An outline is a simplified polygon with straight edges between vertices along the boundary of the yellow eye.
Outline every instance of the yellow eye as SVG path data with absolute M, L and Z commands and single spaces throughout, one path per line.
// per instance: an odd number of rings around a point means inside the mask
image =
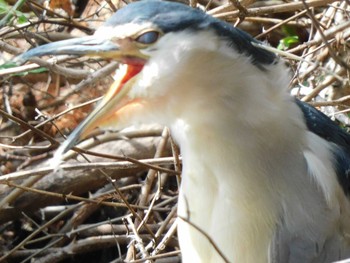
M 157 31 L 149 31 L 147 32 L 146 32 L 137 37 L 135 40 L 136 41 L 139 43 L 146 45 L 149 45 L 155 43 L 158 39 L 160 35 L 161 34 Z

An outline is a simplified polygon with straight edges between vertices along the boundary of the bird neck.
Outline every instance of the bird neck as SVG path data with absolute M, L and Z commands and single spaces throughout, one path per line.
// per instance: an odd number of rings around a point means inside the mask
M 288 167 L 304 164 L 302 156 L 295 158 L 286 158 L 288 145 L 290 153 L 300 152 L 303 136 L 297 134 L 303 125 L 299 110 L 287 93 L 279 97 L 258 91 L 259 97 L 246 92 L 241 92 L 238 100 L 233 94 L 226 97 L 217 97 L 223 100 L 218 104 L 213 95 L 211 104 L 193 102 L 190 106 L 195 114 L 187 114 L 185 118 L 177 118 L 171 126 L 172 134 L 180 146 L 183 159 L 183 178 L 179 200 L 179 216 L 186 218 L 197 227 L 204 231 L 230 261 L 247 263 L 258 262 L 268 262 L 269 249 L 279 217 L 281 209 L 279 201 L 280 189 L 274 188 L 274 182 L 280 181 L 279 174 L 275 172 L 276 168 L 282 171 Z M 204 260 L 208 262 L 223 262 L 222 258 L 215 251 L 208 238 L 185 222 L 179 222 L 179 237 L 182 248 L 188 246 L 183 250 L 184 262 L 199 262 Z M 253 111 L 250 106 L 259 104 L 258 111 Z M 301 142 L 295 142 L 293 138 L 301 138 Z M 293 164 L 283 160 L 296 160 Z M 251 92 L 253 87 L 245 87 Z M 265 103 L 269 98 L 271 103 Z M 272 141 L 278 144 L 270 145 Z M 260 89 L 267 88 L 260 85 Z M 283 111 L 276 111 L 275 107 Z M 203 100 L 209 97 L 205 96 Z
M 269 143 L 269 136 L 277 136 L 270 131 L 248 129 L 246 125 L 230 125 L 229 123 L 210 126 L 199 125 L 194 127 L 180 121 L 170 129 L 180 145 L 183 160 L 183 176 L 179 201 L 178 215 L 185 218 L 208 235 L 224 255 L 232 262 L 250 263 L 255 262 L 268 262 L 269 246 L 271 242 L 281 207 L 275 202 L 279 200 L 278 193 L 271 183 L 276 172 L 270 169 L 276 161 L 275 157 L 284 155 L 285 148 L 281 144 L 279 151 L 275 151 Z M 184 262 L 224 262 L 205 236 L 185 222 L 179 222 L 179 235 L 181 247 L 189 247 L 183 250 Z M 282 137 L 278 141 L 284 142 Z M 198 251 L 196 254 L 189 251 Z

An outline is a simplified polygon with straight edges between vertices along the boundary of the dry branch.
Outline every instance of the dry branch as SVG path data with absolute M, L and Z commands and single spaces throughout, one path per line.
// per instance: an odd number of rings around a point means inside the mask
M 180 181 L 181 161 L 178 150 L 166 130 L 162 132 L 159 128 L 140 132 L 113 133 L 97 131 L 87 140 L 65 155 L 67 162 L 63 164 L 60 171 L 53 173 L 49 165 L 52 149 L 58 146 L 61 138 L 73 129 L 91 110 L 91 103 L 101 96 L 113 80 L 109 77 L 118 66 L 116 62 L 107 63 L 95 60 L 78 59 L 65 56 L 49 59 L 35 58 L 25 65 L 7 69 L 0 69 L 2 91 L 1 95 L 0 150 L 0 222 L 2 226 L 0 234 L 0 257 L 14 263 L 25 259 L 37 262 L 59 262 L 74 256 L 102 255 L 104 250 L 112 254 L 113 262 L 130 257 L 135 263 L 167 257 L 161 262 L 180 262 L 180 254 L 176 237 L 176 210 L 178 187 Z M 332 106 L 331 112 L 346 128 L 350 122 L 347 116 L 350 92 L 349 75 L 349 53 L 350 23 L 348 17 L 350 10 L 348 1 L 321 0 L 279 1 L 230 0 L 225 3 L 211 1 L 190 1 L 192 5 L 201 4 L 208 13 L 222 19 L 235 22 L 240 27 L 275 47 L 286 37 L 285 29 L 291 29 L 299 39 L 298 43 L 278 52 L 289 64 L 294 75 L 290 87 L 294 95 L 319 107 Z M 11 23 L 0 29 L 0 62 L 10 59 L 27 49 L 50 39 L 93 33 L 100 22 L 111 15 L 120 3 L 112 0 L 104 5 L 98 1 L 90 1 L 85 10 L 74 18 L 42 5 L 37 1 L 27 1 L 27 7 L 35 11 L 38 17 L 31 17 L 29 22 L 21 24 Z M 30 72 L 44 66 L 48 71 L 39 74 Z M 37 118 L 29 118 L 24 112 L 32 110 Z M 26 104 L 24 99 L 31 94 L 34 102 Z M 18 236 L 18 246 L 12 245 Z M 91 163 L 84 160 L 82 153 Z M 122 218 L 129 218 L 127 223 Z

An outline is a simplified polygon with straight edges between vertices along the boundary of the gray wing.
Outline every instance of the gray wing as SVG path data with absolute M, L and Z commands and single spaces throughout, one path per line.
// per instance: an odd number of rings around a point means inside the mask
M 322 138 L 330 142 L 334 143 L 334 156 L 336 161 L 336 165 L 337 179 L 343 190 L 348 197 L 350 193 L 350 135 L 342 129 L 335 123 L 324 114 L 308 104 L 300 101 L 301 100 L 296 100 L 297 104 L 303 113 L 305 120 L 307 126 L 310 131 L 316 134 Z
M 339 221 L 339 229 L 332 229 L 332 222 L 337 222 L 339 216 L 328 209 L 326 203 L 320 198 L 317 188 L 311 189 L 310 200 L 304 200 L 310 204 L 306 205 L 312 210 L 312 205 L 318 206 L 317 211 L 320 221 L 316 222 L 318 218 L 309 225 L 310 229 L 306 227 L 305 232 L 294 233 L 292 229 L 288 229 L 288 224 L 282 218 L 275 232 L 275 236 L 271 245 L 270 254 L 271 263 L 326 263 L 350 257 L 350 247 L 343 237 Z M 329 142 L 333 144 L 332 151 L 334 157 L 337 179 L 346 197 L 350 195 L 350 180 L 349 176 L 350 166 L 350 135 L 343 130 L 324 114 L 308 104 L 298 100 L 294 100 L 302 112 L 307 126 L 308 130 Z M 310 230 L 317 234 L 310 239 L 310 233 L 305 233 Z

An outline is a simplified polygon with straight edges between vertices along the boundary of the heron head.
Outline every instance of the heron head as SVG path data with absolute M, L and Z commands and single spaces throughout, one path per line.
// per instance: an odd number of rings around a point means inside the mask
M 271 64 L 275 59 L 274 55 L 264 50 L 253 47 L 251 43 L 253 39 L 243 32 L 234 28 L 223 22 L 213 18 L 201 11 L 179 3 L 165 2 L 153 0 L 132 3 L 119 10 L 101 27 L 91 36 L 52 43 L 35 48 L 17 57 L 16 61 L 23 62 L 34 56 L 53 55 L 63 54 L 92 56 L 120 61 L 121 65 L 116 73 L 115 81 L 102 100 L 95 109 L 75 130 L 65 144 L 62 152 L 66 151 L 79 140 L 84 137 L 95 127 L 114 126 L 121 127 L 131 123 L 154 121 L 162 124 L 169 125 L 169 121 L 180 116 L 185 112 L 191 116 L 191 107 L 200 104 L 211 103 L 207 98 L 215 97 L 215 93 L 220 92 L 218 79 L 227 84 L 232 78 L 230 71 L 234 62 L 239 73 L 241 59 L 251 62 L 252 66 L 262 67 L 266 64 Z M 214 73 L 217 78 L 211 78 Z M 194 103 L 195 98 L 199 99 Z

